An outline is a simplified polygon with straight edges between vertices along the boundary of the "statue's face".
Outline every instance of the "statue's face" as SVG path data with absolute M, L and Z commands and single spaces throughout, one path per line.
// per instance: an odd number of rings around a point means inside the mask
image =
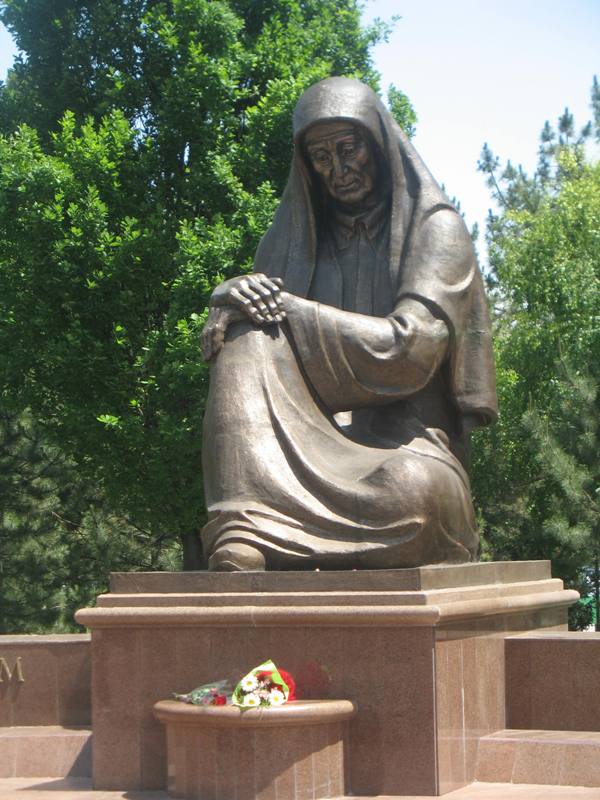
M 309 158 L 313 168 L 321 180 L 331 197 L 346 205 L 365 205 L 374 197 L 375 187 L 376 163 L 370 147 L 362 131 L 350 122 L 336 121 L 329 123 L 319 123 L 308 129 L 304 141 Z

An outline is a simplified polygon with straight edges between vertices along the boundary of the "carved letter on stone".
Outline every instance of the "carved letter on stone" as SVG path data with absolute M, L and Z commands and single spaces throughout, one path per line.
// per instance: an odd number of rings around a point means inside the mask
M 0 657 L 0 682 L 3 683 L 3 673 L 5 673 L 8 680 L 12 680 L 14 674 L 18 683 L 23 683 L 25 680 L 22 669 L 22 658 L 17 656 L 15 664 L 12 670 L 9 668 L 7 660 L 3 657 Z

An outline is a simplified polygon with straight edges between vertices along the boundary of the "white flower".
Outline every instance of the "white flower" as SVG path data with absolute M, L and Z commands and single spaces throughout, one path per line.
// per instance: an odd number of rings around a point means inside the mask
M 269 697 L 269 701 L 272 706 L 280 706 L 286 702 L 285 695 L 279 690 L 276 689 L 271 691 Z
M 244 697 L 242 702 L 244 707 L 255 707 L 260 705 L 260 699 L 254 694 L 250 693 L 245 696 Z
M 241 683 L 241 687 L 244 692 L 252 692 L 258 685 L 258 681 L 254 675 L 248 675 L 242 679 Z

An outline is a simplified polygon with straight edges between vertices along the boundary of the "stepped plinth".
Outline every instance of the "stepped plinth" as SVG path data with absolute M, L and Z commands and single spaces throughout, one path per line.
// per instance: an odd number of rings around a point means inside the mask
M 292 673 L 302 673 L 307 664 L 319 664 L 328 677 L 328 698 L 354 701 L 359 711 L 348 727 L 348 786 L 354 795 L 440 795 L 470 783 L 475 777 L 479 737 L 506 729 L 504 640 L 507 636 L 532 631 L 566 631 L 567 608 L 578 596 L 551 577 L 549 562 L 505 562 L 462 565 L 445 565 L 406 570 L 333 572 L 114 574 L 110 593 L 99 597 L 97 608 L 80 610 L 76 618 L 92 630 L 93 673 L 94 781 L 97 789 L 161 789 L 167 786 L 167 762 L 164 730 L 153 715 L 153 704 L 198 685 L 235 674 L 241 676 L 268 657 Z

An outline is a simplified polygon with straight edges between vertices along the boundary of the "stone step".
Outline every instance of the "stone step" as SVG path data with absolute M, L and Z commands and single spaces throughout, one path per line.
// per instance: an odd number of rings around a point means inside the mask
M 556 631 L 552 632 L 533 632 L 507 637 L 505 641 L 506 676 L 506 726 L 511 728 L 530 729 L 600 731 L 600 693 L 594 689 L 600 685 L 600 633 Z
M 41 777 L 45 778 L 82 777 L 92 777 L 92 767 L 91 730 L 79 727 L 67 728 L 60 726 L 19 726 L 21 727 L 0 728 L 0 778 L 18 778 Z
M 544 784 L 560 786 L 600 787 L 600 731 L 574 731 L 506 729 L 482 737 L 479 741 L 476 771 L 476 779 L 481 782 L 506 782 L 518 784 Z

